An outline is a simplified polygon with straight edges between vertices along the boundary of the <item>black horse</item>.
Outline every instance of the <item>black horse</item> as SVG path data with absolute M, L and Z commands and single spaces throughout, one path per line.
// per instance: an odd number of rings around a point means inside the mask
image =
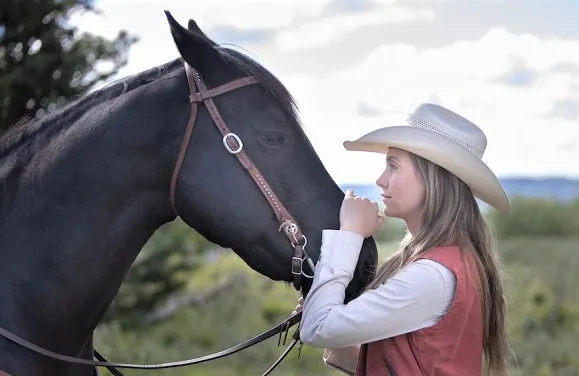
M 0 326 L 32 343 L 65 355 L 92 359 L 92 333 L 113 299 L 141 248 L 160 226 L 175 219 L 170 200 L 170 183 L 191 111 L 190 95 L 184 62 L 197 70 L 210 89 L 245 76 L 255 76 L 259 83 L 238 88 L 215 98 L 215 104 L 229 127 L 243 142 L 243 148 L 308 238 L 307 252 L 314 261 L 318 259 L 322 229 L 339 227 L 339 210 L 343 195 L 324 167 L 300 126 L 292 97 L 280 82 L 267 70 L 241 53 L 215 44 L 190 20 L 188 29 L 182 28 L 167 11 L 170 27 L 180 58 L 87 95 L 48 116 L 13 127 L 0 141 Z M 294 248 L 282 232 L 270 205 L 236 157 L 225 150 L 220 134 L 205 106 L 199 105 L 194 129 L 175 187 L 175 204 L 178 215 L 189 225 L 212 242 L 233 250 L 254 270 L 273 280 L 292 282 L 291 266 Z M 45 357 L 0 337 L 0 370 L 16 375 L 92 375 L 93 366 L 71 364 Z M 347 290 L 346 300 L 352 299 L 368 281 L 377 259 L 375 242 L 370 237 L 364 243 L 356 273 Z M 305 279 L 301 293 L 306 295 L 312 281 Z

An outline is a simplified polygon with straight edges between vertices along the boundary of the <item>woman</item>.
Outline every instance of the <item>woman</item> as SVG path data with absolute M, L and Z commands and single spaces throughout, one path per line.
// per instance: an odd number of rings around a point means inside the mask
M 481 160 L 487 144 L 485 134 L 474 124 L 442 106 L 426 103 L 414 107 L 405 124 L 378 129 L 344 145 L 346 149 L 386 154 L 386 168 L 376 183 L 381 189 L 385 207 L 383 215 L 403 219 L 407 226 L 407 235 L 396 252 L 377 271 L 375 278 L 361 295 L 347 304 L 343 304 L 346 287 L 351 279 L 364 238 L 373 235 L 382 225 L 384 216 L 379 213 L 377 204 L 348 191 L 340 209 L 340 230 L 325 229 L 322 234 L 322 247 L 312 287 L 303 305 L 303 316 L 300 329 L 302 342 L 312 346 L 325 348 L 324 361 L 347 374 L 359 376 L 405 375 L 481 375 L 483 371 L 483 353 L 487 363 L 486 368 L 494 375 L 506 375 L 507 343 L 505 328 L 505 302 L 499 259 L 490 230 L 479 209 L 475 196 L 506 214 L 510 209 L 509 201 L 496 176 Z

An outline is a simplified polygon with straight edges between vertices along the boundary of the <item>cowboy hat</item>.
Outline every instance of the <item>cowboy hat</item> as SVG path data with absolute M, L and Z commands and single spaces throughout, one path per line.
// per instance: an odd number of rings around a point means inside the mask
M 444 168 L 458 177 L 470 187 L 473 195 L 504 213 L 509 213 L 510 205 L 508 197 L 498 178 L 482 160 L 483 155 L 487 145 L 487 139 L 482 130 L 473 123 L 459 115 L 439 105 L 428 103 L 422 103 L 417 105 L 412 109 L 403 125 L 389 126 L 375 130 L 366 134 L 354 141 L 345 141 L 343 145 L 347 150 L 373 152 L 387 154 L 390 147 L 402 149 L 420 156 Z

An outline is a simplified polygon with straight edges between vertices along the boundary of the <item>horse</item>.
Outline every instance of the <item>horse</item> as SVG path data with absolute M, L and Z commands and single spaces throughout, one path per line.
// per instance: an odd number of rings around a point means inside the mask
M 242 52 L 216 44 L 191 19 L 186 29 L 166 10 L 170 32 L 180 57 L 75 99 L 51 114 L 13 126 L 0 140 L 0 327 L 31 343 L 62 355 L 88 359 L 93 357 L 93 332 L 114 298 L 142 247 L 160 226 L 179 218 L 211 242 L 235 252 L 251 269 L 272 280 L 292 284 L 305 297 L 311 285 L 312 267 L 319 257 L 322 230 L 339 228 L 339 210 L 344 194 L 326 170 L 303 130 L 294 98 L 273 74 Z M 0 370 L 15 375 L 93 375 L 94 367 L 49 358 L 0 335 Z M 354 298 L 371 279 L 377 260 L 376 245 L 372 237 L 365 239 L 354 276 L 346 289 L 345 302 Z M 216 111 L 223 124 L 215 124 Z

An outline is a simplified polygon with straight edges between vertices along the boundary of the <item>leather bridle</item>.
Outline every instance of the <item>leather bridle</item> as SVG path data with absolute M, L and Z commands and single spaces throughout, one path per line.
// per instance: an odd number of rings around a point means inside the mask
M 292 258 L 291 269 L 294 289 L 301 291 L 301 277 L 313 278 L 313 275 L 306 274 L 303 270 L 303 262 L 307 261 L 313 274 L 314 266 L 312 260 L 308 257 L 304 249 L 307 244 L 307 238 L 303 235 L 297 222 L 285 207 L 245 151 L 241 140 L 238 135 L 230 131 L 226 123 L 221 116 L 213 100 L 214 97 L 245 86 L 258 83 L 257 79 L 252 76 L 237 79 L 212 89 L 208 89 L 197 71 L 185 62 L 185 69 L 190 91 L 191 110 L 185 133 L 171 180 L 170 191 L 171 206 L 175 215 L 177 215 L 175 194 L 177 181 L 191 138 L 197 115 L 199 103 L 204 103 L 215 124 L 223 136 L 222 141 L 225 148 L 230 154 L 235 155 L 241 164 L 252 178 L 261 191 L 275 214 L 279 224 L 279 230 L 283 232 L 289 240 L 294 249 L 294 254 Z
M 190 92 L 189 100 L 191 104 L 191 110 L 184 136 L 173 172 L 170 185 L 170 203 L 174 214 L 178 216 L 176 205 L 176 185 L 190 142 L 198 111 L 199 104 L 205 105 L 215 124 L 223 136 L 222 141 L 225 148 L 230 154 L 234 155 L 252 178 L 263 194 L 275 214 L 279 224 L 279 228 L 289 240 L 294 250 L 291 265 L 291 270 L 294 288 L 300 292 L 302 288 L 302 277 L 313 278 L 314 264 L 305 251 L 307 240 L 296 221 L 276 195 L 258 169 L 245 152 L 241 139 L 227 127 L 214 102 L 213 97 L 259 82 L 255 77 L 251 76 L 241 78 L 211 89 L 207 88 L 200 75 L 195 69 L 185 62 L 185 70 Z M 36 345 L 0 327 L 0 335 L 15 343 L 42 355 L 65 362 L 103 367 L 106 367 L 114 376 L 123 376 L 116 368 L 147 369 L 165 369 L 197 364 L 224 357 L 235 353 L 259 343 L 274 336 L 279 334 L 278 347 L 280 344 L 283 333 L 285 333 L 283 344 L 285 345 L 289 329 L 300 321 L 302 313 L 298 312 L 276 326 L 257 336 L 225 350 L 204 356 L 187 360 L 158 364 L 134 364 L 107 362 L 105 358 L 94 349 L 94 354 L 98 361 L 78 358 L 56 353 Z M 300 341 L 298 327 L 293 335 L 292 341 L 278 359 L 262 376 L 268 375 L 286 356 L 296 344 Z M 304 273 L 303 266 L 304 260 L 309 265 L 312 275 Z

